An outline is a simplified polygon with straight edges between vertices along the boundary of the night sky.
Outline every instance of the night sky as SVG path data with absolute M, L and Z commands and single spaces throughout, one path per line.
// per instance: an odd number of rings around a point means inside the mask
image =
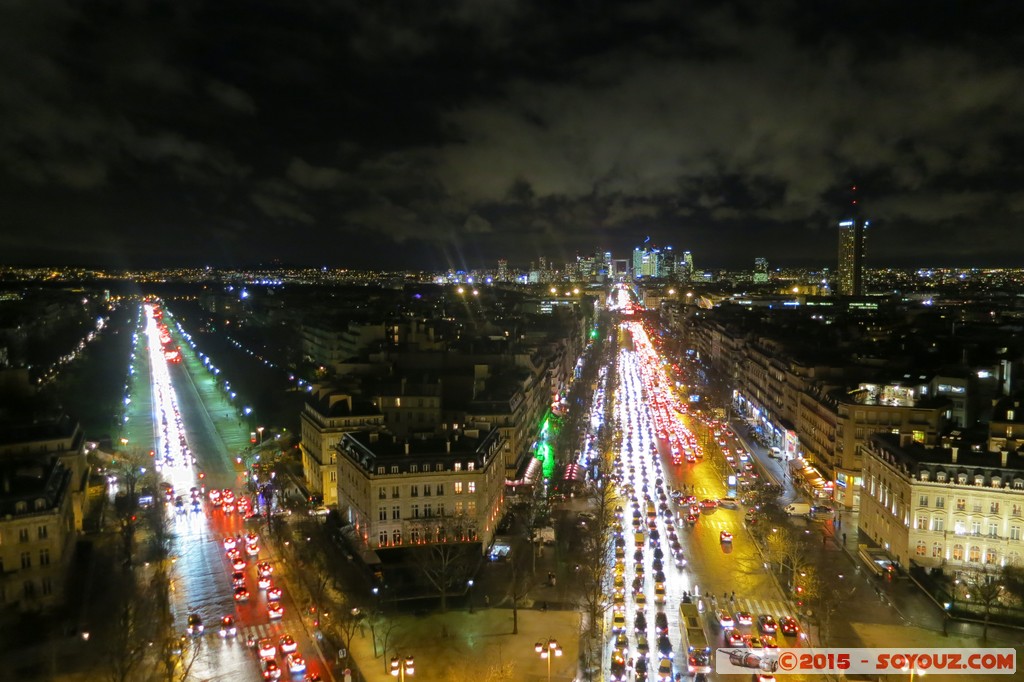
M 761 255 L 774 266 L 836 264 L 836 224 L 856 183 L 862 215 L 870 219 L 868 266 L 1024 265 L 1024 4 L 1008 2 L 707 1 L 445 0 L 167 0 L 2 0 L 0 9 L 0 263 L 149 267 L 187 265 L 246 266 L 260 263 L 393 268 L 493 267 L 498 257 L 522 267 L 541 256 L 559 262 L 601 248 L 621 257 L 643 240 L 693 251 L 697 267 L 748 267 Z

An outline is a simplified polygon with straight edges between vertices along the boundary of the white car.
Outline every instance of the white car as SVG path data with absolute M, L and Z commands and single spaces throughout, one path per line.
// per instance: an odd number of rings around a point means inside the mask
M 261 659 L 272 659 L 276 657 L 277 649 L 270 638 L 264 638 L 259 641 L 258 648 L 259 655 Z
M 306 669 L 306 663 L 303 657 L 297 653 L 291 653 L 286 656 L 286 663 L 291 674 L 296 674 L 304 672 Z
M 297 644 L 293 638 L 290 635 L 286 634 L 281 637 L 279 642 L 282 653 L 287 654 L 293 653 L 297 651 Z

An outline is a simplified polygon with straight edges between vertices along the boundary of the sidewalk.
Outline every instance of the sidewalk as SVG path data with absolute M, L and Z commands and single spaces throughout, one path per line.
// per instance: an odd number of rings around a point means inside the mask
M 564 654 L 551 660 L 551 679 L 566 680 L 576 678 L 579 657 L 578 642 L 580 619 L 577 611 L 541 612 L 520 608 L 518 615 L 518 635 L 512 635 L 512 609 L 486 608 L 469 613 L 464 611 L 424 616 L 398 616 L 377 626 L 378 647 L 383 632 L 393 623 L 386 656 L 375 656 L 369 626 L 363 626 L 352 641 L 350 654 L 356 661 L 367 682 L 385 682 L 393 679 L 386 667 L 393 656 L 415 658 L 415 680 L 422 682 L 474 682 L 485 679 L 492 670 L 508 665 L 511 675 L 507 679 L 538 682 L 547 679 L 547 663 L 533 650 L 536 643 L 556 639 Z

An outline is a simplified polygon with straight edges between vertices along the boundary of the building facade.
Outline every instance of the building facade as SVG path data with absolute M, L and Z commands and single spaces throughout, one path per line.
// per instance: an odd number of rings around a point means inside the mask
M 338 475 L 336 446 L 344 433 L 352 431 L 383 428 L 384 415 L 371 404 L 353 399 L 352 395 L 317 385 L 307 399 L 300 417 L 301 440 L 299 445 L 302 458 L 305 483 L 310 491 L 323 497 L 323 505 L 332 506 L 337 505 Z
M 876 435 L 864 445 L 864 483 L 861 498 L 860 528 L 904 567 L 914 564 L 929 568 L 942 568 L 947 574 L 972 573 L 1009 564 L 1020 564 L 1024 558 L 1024 458 L 1017 451 L 987 452 L 983 444 L 946 443 L 947 447 L 928 447 L 915 443 L 908 437 L 898 438 L 892 435 Z
M 484 432 L 473 429 L 465 429 L 457 433 L 400 440 L 390 434 L 364 431 L 343 434 L 335 449 L 338 460 L 338 507 L 366 549 L 376 550 L 451 541 L 480 543 L 483 552 L 490 544 L 503 511 L 505 478 L 502 437 L 497 428 Z
M 0 462 L 0 610 L 36 611 L 51 608 L 61 602 L 68 563 L 77 537 L 73 493 L 74 472 L 57 457 L 25 459 L 11 458 Z

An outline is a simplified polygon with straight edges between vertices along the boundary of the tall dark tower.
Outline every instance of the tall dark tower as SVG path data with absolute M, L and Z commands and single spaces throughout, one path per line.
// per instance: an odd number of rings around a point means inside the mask
M 862 296 L 864 292 L 864 264 L 866 232 L 869 222 L 861 219 L 856 194 L 856 185 L 851 190 L 851 198 L 847 214 L 839 223 L 838 246 L 838 273 L 836 293 L 842 296 Z

